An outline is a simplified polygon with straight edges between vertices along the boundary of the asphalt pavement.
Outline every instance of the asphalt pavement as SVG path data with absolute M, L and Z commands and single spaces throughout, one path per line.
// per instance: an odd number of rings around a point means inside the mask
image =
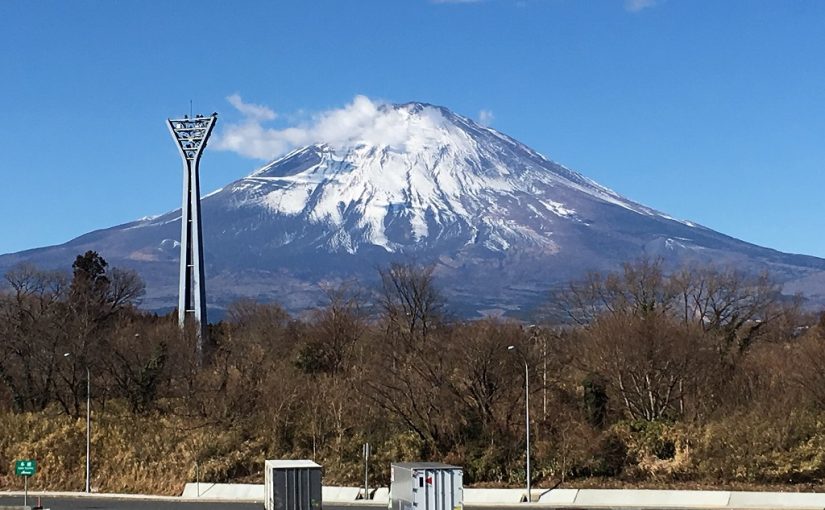
M 194 510 L 198 509 L 211 510 L 263 510 L 263 503 L 193 500 L 182 500 L 178 501 L 169 498 L 159 499 L 139 499 L 98 496 L 64 496 L 41 496 L 41 502 L 44 509 L 59 510 Z M 333 504 L 323 504 L 323 510 L 383 510 L 385 505 Z M 0 495 L 0 506 L 16 506 L 23 505 L 23 495 L 5 495 Z M 32 507 L 37 504 L 37 496 L 29 493 L 28 505 Z
M 182 501 L 164 500 L 108 498 L 98 496 L 90 497 L 41 496 L 42 507 L 54 510 L 194 510 L 198 509 L 211 510 L 263 510 L 263 505 L 259 503 L 235 502 Z M 2 495 L 0 499 L 0 506 L 23 504 L 23 496 L 10 496 Z M 33 507 L 37 502 L 37 497 L 30 494 L 28 504 Z
M 198 509 L 213 510 L 263 510 L 262 503 L 195 500 L 176 500 L 171 498 L 159 499 L 139 499 L 99 496 L 73 496 L 41 496 L 42 504 L 44 509 L 58 510 L 194 510 Z M 349 503 L 341 504 L 323 504 L 323 510 L 383 510 L 385 505 Z M 21 506 L 23 502 L 23 496 L 1 494 L 0 499 L 0 507 L 9 506 Z M 468 510 L 516 510 L 517 505 L 503 505 L 499 507 L 484 506 L 464 507 Z M 652 507 L 620 506 L 622 507 L 599 507 L 599 510 L 656 510 Z M 37 501 L 36 496 L 29 499 L 29 505 L 34 506 Z M 667 510 L 680 510 L 669 506 Z M 582 507 L 576 510 L 587 510 Z M 791 506 L 787 510 L 794 510 Z M 696 510 L 687 508 L 683 510 Z

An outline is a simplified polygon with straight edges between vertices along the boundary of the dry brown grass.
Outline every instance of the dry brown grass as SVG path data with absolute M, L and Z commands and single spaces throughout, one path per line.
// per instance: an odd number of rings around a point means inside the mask
M 214 458 L 206 458 L 200 471 L 208 478 L 218 481 L 226 474 L 227 464 L 247 461 L 224 456 L 226 448 L 220 447 L 226 436 L 207 426 L 193 427 L 186 420 L 167 416 L 134 416 L 120 409 L 107 407 L 105 411 L 95 412 L 92 428 L 92 489 L 99 492 L 143 493 L 179 495 L 186 481 L 194 480 L 195 459 L 198 454 L 203 454 L 205 444 L 220 445 L 214 451 Z M 14 459 L 35 458 L 38 463 L 38 472 L 30 481 L 30 489 L 82 490 L 85 483 L 85 418 L 74 419 L 62 414 L 38 413 L 1 413 L 0 421 L 0 488 L 12 489 L 22 485 L 22 481 L 14 475 Z M 234 445 L 235 456 L 252 453 Z
M 570 488 L 617 488 L 812 491 L 825 490 L 819 479 L 823 466 L 822 454 L 825 434 L 820 415 L 802 413 L 788 418 L 788 430 L 777 436 L 775 424 L 758 426 L 754 415 L 737 416 L 707 429 L 692 440 L 695 444 L 688 459 L 680 447 L 671 461 L 653 461 L 639 440 L 630 444 L 637 463 L 635 470 L 627 470 L 615 478 L 590 477 L 569 480 L 562 486 Z M 104 410 L 95 410 L 92 436 L 93 490 L 114 493 L 180 494 L 185 483 L 195 479 L 195 461 L 199 458 L 201 480 L 213 482 L 259 482 L 267 448 L 265 441 L 233 429 L 220 428 L 169 415 L 135 416 L 116 404 L 108 403 Z M 38 473 L 29 481 L 32 490 L 82 490 L 84 486 L 85 421 L 54 412 L 16 414 L 0 412 L 0 490 L 22 489 L 22 480 L 14 475 L 14 459 L 32 458 L 38 460 Z M 327 458 L 318 459 L 325 467 L 325 483 L 354 483 L 343 474 L 360 473 L 357 466 L 327 452 Z M 375 459 L 374 467 L 386 464 L 403 453 L 390 448 Z M 664 428 L 656 433 L 683 442 L 686 431 Z M 544 487 L 554 485 L 556 480 L 547 479 L 535 484 Z M 482 483 L 475 486 L 503 486 L 499 483 Z M 739 471 L 747 472 L 750 476 L 736 476 Z

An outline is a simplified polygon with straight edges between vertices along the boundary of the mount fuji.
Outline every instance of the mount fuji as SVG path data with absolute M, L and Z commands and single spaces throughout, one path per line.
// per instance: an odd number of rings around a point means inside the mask
M 616 270 L 621 264 L 643 256 L 663 259 L 667 267 L 709 263 L 751 272 L 768 270 L 791 291 L 806 290 L 815 299 L 823 298 L 820 283 L 825 277 L 825 259 L 788 254 L 746 243 L 691 222 L 679 220 L 632 201 L 549 159 L 511 138 L 442 107 L 421 103 L 380 106 L 380 122 L 354 137 L 308 144 L 202 198 L 208 304 L 213 310 L 242 297 L 279 302 L 294 312 L 318 305 L 323 287 L 355 279 L 366 285 L 376 281 L 378 268 L 396 260 L 435 265 L 435 274 L 451 308 L 462 316 L 496 313 L 523 315 L 546 298 L 548 289 L 592 271 Z M 92 248 L 102 254 L 112 265 L 135 268 L 148 283 L 144 307 L 161 310 L 176 305 L 180 225 L 180 210 L 89 233 L 64 244 L 0 256 L 0 272 L 26 260 L 43 267 L 67 267 L 77 254 Z

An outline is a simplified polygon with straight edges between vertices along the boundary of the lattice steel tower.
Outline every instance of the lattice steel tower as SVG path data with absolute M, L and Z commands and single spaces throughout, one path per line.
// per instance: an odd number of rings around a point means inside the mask
M 170 131 L 178 146 L 183 160 L 183 193 L 181 217 L 181 244 L 179 297 L 178 314 L 180 327 L 185 329 L 188 317 L 193 317 L 196 323 L 197 347 L 198 358 L 202 354 L 204 338 L 206 337 L 207 315 L 205 296 L 205 285 L 201 218 L 200 209 L 199 162 L 208 139 L 217 120 L 217 113 L 207 117 L 197 115 L 192 118 L 186 116 L 182 119 L 168 119 L 167 123 Z

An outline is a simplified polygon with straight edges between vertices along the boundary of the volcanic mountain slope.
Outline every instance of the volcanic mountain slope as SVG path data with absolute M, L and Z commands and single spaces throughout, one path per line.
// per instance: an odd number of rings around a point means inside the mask
M 208 299 L 211 308 L 219 308 L 240 297 L 279 301 L 294 312 L 318 304 L 322 287 L 357 278 L 364 285 L 376 281 L 378 268 L 396 260 L 435 263 L 438 279 L 452 308 L 464 316 L 490 312 L 521 314 L 542 300 L 550 286 L 582 276 L 586 271 L 616 269 L 621 263 L 644 256 L 662 257 L 670 267 L 706 262 L 751 271 L 769 270 L 781 281 L 807 281 L 822 277 L 825 259 L 787 254 L 746 243 L 687 221 L 680 221 L 627 199 L 589 179 L 550 160 L 513 139 L 441 107 L 418 103 L 382 106 L 386 124 L 377 135 L 342 143 L 321 143 L 299 148 L 202 199 Z M 171 308 L 176 302 L 180 225 L 180 210 L 91 233 L 64 244 L 0 257 L 0 271 L 26 259 L 45 267 L 69 265 L 77 253 L 94 248 L 114 265 L 137 268 L 147 282 L 146 308 Z

